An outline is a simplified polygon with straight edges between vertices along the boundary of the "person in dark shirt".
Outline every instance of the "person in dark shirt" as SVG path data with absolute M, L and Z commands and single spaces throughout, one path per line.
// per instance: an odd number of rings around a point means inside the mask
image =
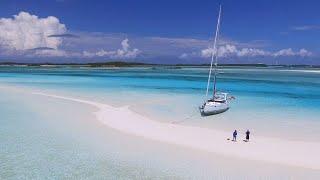
M 233 133 L 233 141 L 236 141 L 237 135 L 237 131 L 236 129 Z
M 246 132 L 246 142 L 248 142 L 250 137 L 250 131 L 248 129 Z

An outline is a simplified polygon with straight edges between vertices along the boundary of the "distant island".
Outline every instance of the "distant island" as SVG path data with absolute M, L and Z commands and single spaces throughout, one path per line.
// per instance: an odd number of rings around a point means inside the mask
M 105 62 L 83 63 L 28 63 L 6 62 L 0 62 L 0 66 L 21 66 L 40 67 L 61 66 L 74 66 L 93 67 L 147 67 L 164 66 L 173 68 L 186 67 L 207 67 L 211 65 L 209 64 L 158 64 L 148 63 L 136 62 L 114 61 L 110 61 L 109 62 Z M 217 66 L 222 67 L 286 67 L 305 68 L 320 68 L 320 65 L 270 65 L 261 63 L 258 63 L 254 64 L 220 64 Z

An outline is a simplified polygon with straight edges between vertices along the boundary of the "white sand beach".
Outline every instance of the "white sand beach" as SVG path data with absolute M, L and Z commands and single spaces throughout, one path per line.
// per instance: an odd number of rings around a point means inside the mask
M 123 107 L 117 108 L 103 103 L 70 97 L 61 96 L 48 93 L 38 92 L 33 92 L 33 94 L 86 104 L 97 108 L 95 114 L 97 119 L 105 125 L 111 128 L 123 133 L 140 137 L 147 139 L 204 151 L 219 154 L 230 157 L 235 157 L 245 159 L 298 167 L 308 168 L 309 169 L 320 170 L 320 158 L 317 153 L 320 152 L 320 142 L 314 142 L 292 141 L 282 139 L 263 137 L 253 136 L 250 142 L 247 143 L 243 141 L 244 135 L 241 131 L 238 137 L 238 142 L 233 142 L 227 139 L 231 137 L 232 132 L 228 132 L 217 130 L 186 125 L 180 124 L 159 122 L 145 117 L 132 111 L 127 107 Z

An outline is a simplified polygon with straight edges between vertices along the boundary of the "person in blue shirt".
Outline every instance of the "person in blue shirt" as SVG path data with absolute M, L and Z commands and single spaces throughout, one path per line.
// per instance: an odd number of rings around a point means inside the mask
M 236 141 L 237 135 L 237 131 L 236 129 L 233 133 L 233 141 Z

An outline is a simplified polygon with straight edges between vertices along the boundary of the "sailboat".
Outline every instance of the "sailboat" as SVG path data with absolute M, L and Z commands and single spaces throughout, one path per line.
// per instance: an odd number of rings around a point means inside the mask
M 216 84 L 217 78 L 218 54 L 217 47 L 217 43 L 219 34 L 220 26 L 221 10 L 221 6 L 220 4 L 218 18 L 215 35 L 213 47 L 213 51 L 211 57 L 211 61 L 208 78 L 207 84 L 206 95 L 206 100 L 199 108 L 200 112 L 202 116 L 207 116 L 222 113 L 228 110 L 229 108 L 229 101 L 230 99 L 228 93 L 222 92 L 217 92 Z M 213 76 L 214 74 L 213 81 L 213 96 L 210 98 L 208 98 L 209 88 L 210 88 L 211 76 L 213 67 L 213 63 L 215 60 L 214 66 L 214 70 Z

